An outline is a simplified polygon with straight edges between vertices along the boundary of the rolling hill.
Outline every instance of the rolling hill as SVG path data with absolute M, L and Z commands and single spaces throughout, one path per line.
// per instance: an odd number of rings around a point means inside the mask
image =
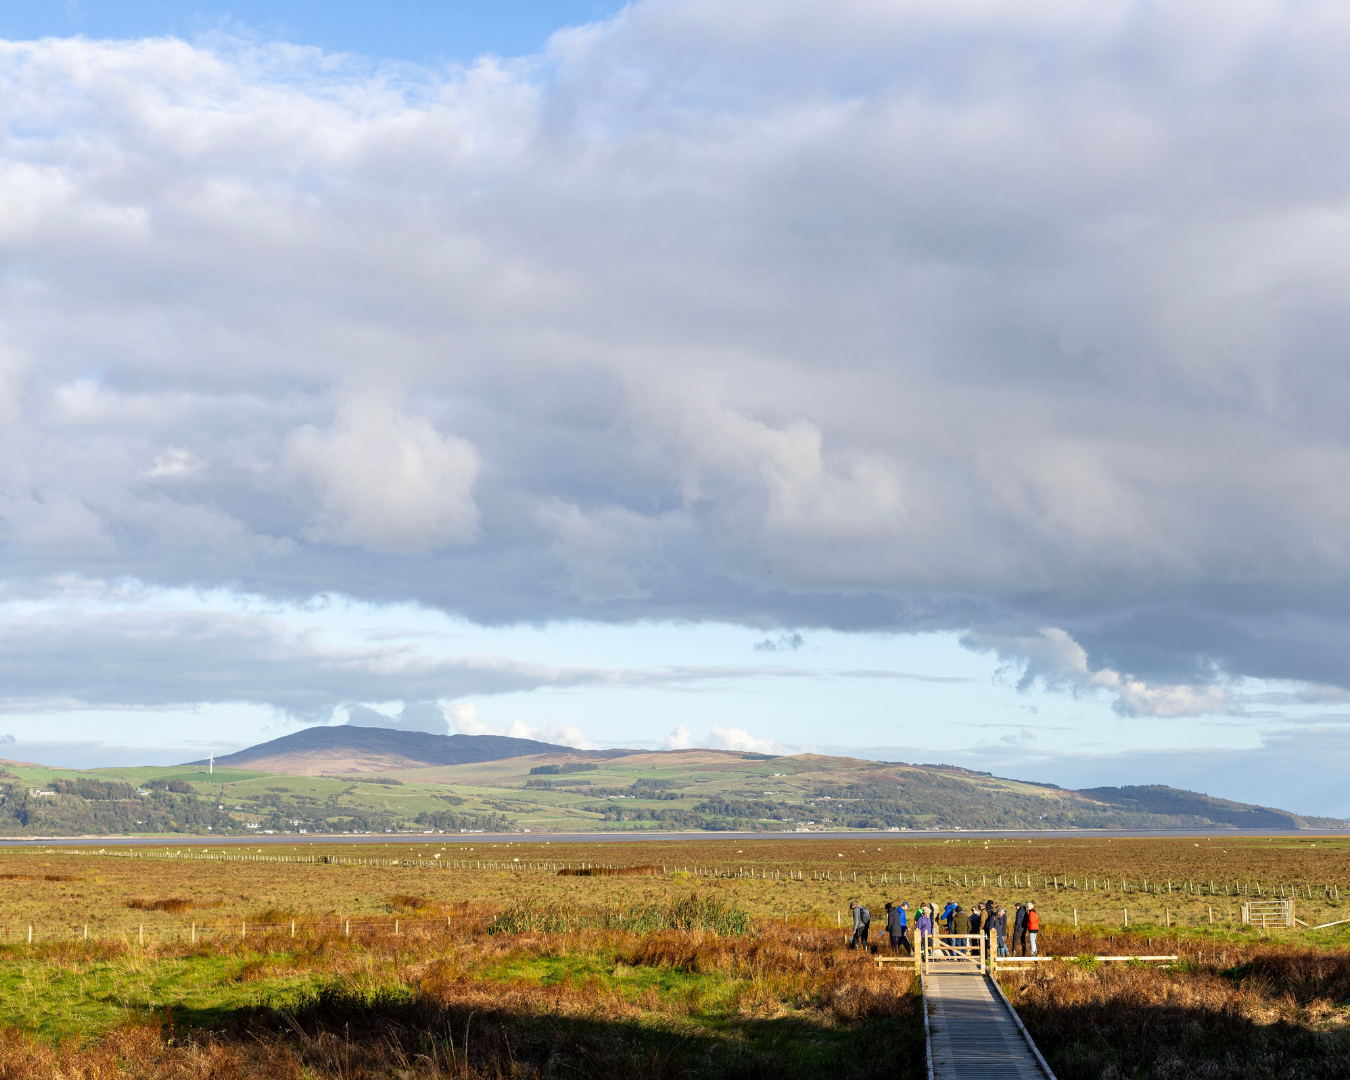
M 629 751 L 579 751 L 570 747 L 531 740 L 492 735 L 440 735 L 423 732 L 345 725 L 313 727 L 216 759 L 215 764 L 300 776 L 355 772 L 364 773 L 479 762 L 544 754 L 564 754 L 581 759 L 601 759 L 625 755 Z M 188 764 L 199 766 L 208 764 L 205 759 Z
M 1074 829 L 1167 830 L 1300 829 L 1345 830 L 1350 824 L 1161 786 L 1105 787 L 1074 791 L 950 767 L 803 754 L 779 757 L 719 750 L 591 751 L 498 736 L 442 736 L 412 731 L 344 726 L 307 729 L 215 760 L 179 766 L 69 770 L 9 761 L 0 772 L 0 836 L 188 834 L 202 836 L 315 833 L 661 831 L 806 832 L 845 829 L 904 831 Z

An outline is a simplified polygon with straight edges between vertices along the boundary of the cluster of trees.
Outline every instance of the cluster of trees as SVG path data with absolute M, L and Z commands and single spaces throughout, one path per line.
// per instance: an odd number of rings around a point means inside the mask
M 146 784 L 147 788 L 153 790 L 163 790 L 175 793 L 190 794 L 198 794 L 198 789 L 190 783 L 177 779 L 155 779 Z
M 137 792 L 131 785 L 123 782 L 106 782 L 80 778 L 69 780 L 59 779 L 52 781 L 48 789 L 59 795 L 74 795 L 84 799 L 100 801 L 113 800 L 129 800 L 137 797 Z
M 509 831 L 511 824 L 503 814 L 478 814 L 438 811 L 421 813 L 415 820 L 417 824 L 427 828 L 441 829 L 447 832 L 478 830 L 489 832 L 502 832 Z
M 54 795 L 31 795 L 26 785 L 14 784 L 0 786 L 0 833 L 18 835 L 123 833 L 128 832 L 201 834 L 210 831 L 220 835 L 240 831 L 228 815 L 212 804 L 191 796 L 158 789 L 142 797 L 128 784 L 78 779 L 54 781 L 48 788 Z
M 598 766 L 593 763 L 588 763 L 572 762 L 574 763 L 552 764 L 533 767 L 530 771 L 530 775 L 558 775 L 598 770 Z
M 698 829 L 708 831 L 767 831 L 780 830 L 786 826 L 785 820 L 777 815 L 770 821 L 759 820 L 769 815 L 748 816 L 739 812 L 743 808 L 759 805 L 731 800 L 718 800 L 702 804 L 692 810 L 631 807 L 621 803 L 603 803 L 584 806 L 580 809 L 600 814 L 605 822 L 650 821 L 672 829 Z M 722 813 L 729 810 L 737 813 Z

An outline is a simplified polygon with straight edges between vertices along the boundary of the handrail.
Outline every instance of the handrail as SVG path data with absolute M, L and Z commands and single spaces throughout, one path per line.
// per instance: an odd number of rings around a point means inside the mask
M 1006 1008 L 1040 1066 L 1049 1080 L 1058 1080 L 1045 1059 L 1008 998 L 996 979 L 991 976 L 986 976 L 1001 1001 Z
M 1054 961 L 1073 962 L 1083 958 L 1078 956 L 1043 955 L 1031 957 L 1003 957 L 993 959 L 992 965 L 996 971 L 1002 965 L 1013 965 Z M 1181 957 L 1175 955 L 1097 955 L 1090 958 L 1096 961 L 1177 961 Z

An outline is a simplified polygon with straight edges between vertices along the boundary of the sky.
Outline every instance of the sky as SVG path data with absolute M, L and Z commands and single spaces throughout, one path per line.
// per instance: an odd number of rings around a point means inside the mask
M 643 0 L 639 3 L 9 4 L 0 19 L 0 755 L 76 766 L 195 759 L 325 722 L 516 734 L 580 746 L 707 746 L 949 763 L 1067 786 L 1163 782 L 1313 814 L 1350 816 L 1350 432 L 1346 289 L 1350 284 L 1350 19 L 1333 3 L 1143 4 Z

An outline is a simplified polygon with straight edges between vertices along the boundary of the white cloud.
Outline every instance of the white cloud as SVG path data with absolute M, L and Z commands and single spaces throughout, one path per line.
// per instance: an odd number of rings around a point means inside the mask
M 156 455 L 154 462 L 147 475 L 151 479 L 180 479 L 191 475 L 201 468 L 201 462 L 186 448 L 170 446 Z
M 401 554 L 424 553 L 454 543 L 467 543 L 476 538 L 479 516 L 472 492 L 480 467 L 478 452 L 462 438 L 440 435 L 426 419 L 403 414 L 376 395 L 352 396 L 340 407 L 336 423 L 324 432 L 307 425 L 294 434 L 291 449 L 292 466 L 312 484 L 325 513 L 307 532 L 312 539 L 362 546 L 373 551 Z
M 451 725 L 457 733 L 468 735 L 482 735 L 495 733 L 491 727 L 478 719 L 478 711 L 476 705 L 472 703 L 458 703 L 448 708 L 449 720 Z
M 449 735 L 449 728 L 444 711 L 434 702 L 411 702 L 403 705 L 398 715 L 392 716 L 367 706 L 353 705 L 347 708 L 347 724 L 355 726 L 388 728 L 395 730 L 424 732 L 441 735 Z
M 698 747 L 745 752 L 776 754 L 791 753 L 789 749 L 774 741 L 758 738 L 741 728 L 712 726 L 707 737 L 701 740 L 696 740 L 686 724 L 681 723 L 664 739 L 663 748 L 667 750 L 692 749 Z
M 663 748 L 669 750 L 693 749 L 696 745 L 692 735 L 687 726 L 680 724 L 665 738 Z
M 722 727 L 714 725 L 710 730 L 706 745 L 715 749 L 772 754 L 780 754 L 789 753 L 788 749 L 775 741 L 757 738 L 743 729 L 734 727 Z
M 531 726 L 518 719 L 502 729 L 494 728 L 478 718 L 478 711 L 475 704 L 465 702 L 453 705 L 448 710 L 450 722 L 458 733 L 469 735 L 502 735 L 513 738 L 526 739 L 587 750 L 598 749 L 597 745 L 585 737 L 579 728 L 569 725 L 547 724 L 541 727 Z
M 1050 687 L 1080 692 L 1104 691 L 1114 697 L 1116 710 L 1122 713 L 1164 717 L 1196 716 L 1225 711 L 1232 705 L 1232 691 L 1215 682 L 1198 685 L 1184 684 L 1153 684 L 1107 667 L 1089 669 L 1087 652 L 1064 630 L 1052 627 L 1031 634 L 1017 635 L 971 632 L 963 640 L 971 648 L 997 652 L 1000 657 L 1021 668 L 1020 686 L 1024 689 L 1038 681 Z
M 550 723 L 541 727 L 530 726 L 517 718 L 503 733 L 509 737 L 532 740 L 588 750 L 598 749 L 598 745 L 587 739 L 577 726 Z

